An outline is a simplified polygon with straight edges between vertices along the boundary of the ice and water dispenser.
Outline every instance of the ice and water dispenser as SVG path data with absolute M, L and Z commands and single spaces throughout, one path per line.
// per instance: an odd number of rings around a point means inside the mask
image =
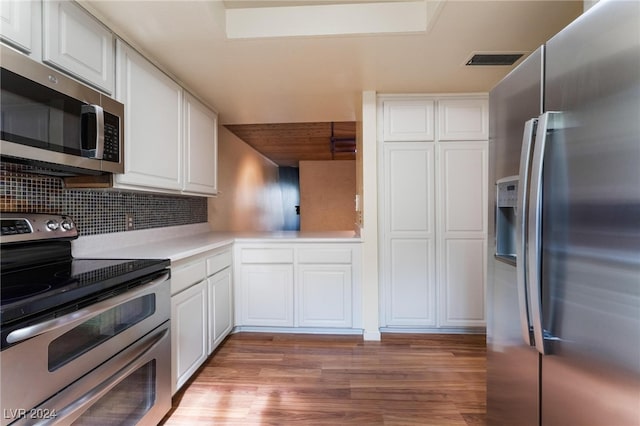
M 516 261 L 516 222 L 518 187 L 518 176 L 509 176 L 496 181 L 496 257 L 514 265 Z

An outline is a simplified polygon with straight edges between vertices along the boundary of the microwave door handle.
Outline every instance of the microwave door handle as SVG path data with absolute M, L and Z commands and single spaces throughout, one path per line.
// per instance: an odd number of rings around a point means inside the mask
M 518 302 L 522 337 L 526 344 L 534 347 L 534 340 L 532 332 L 531 319 L 531 314 L 529 306 L 530 296 L 527 290 L 527 261 L 526 257 L 527 237 L 527 209 L 528 205 L 527 201 L 527 190 L 529 186 L 529 178 L 532 143 L 535 133 L 536 126 L 538 121 L 536 117 L 525 122 L 522 144 L 519 173 L 517 205 L 516 228 L 516 262 Z
M 82 122 L 81 131 L 81 151 L 83 156 L 95 159 L 102 159 L 104 154 L 104 112 L 102 107 L 98 105 L 83 105 L 81 108 L 81 118 Z
M 124 379 L 130 374 L 138 369 L 149 361 L 145 356 L 155 349 L 160 341 L 169 334 L 169 328 L 165 328 L 154 335 L 146 338 L 128 350 L 125 356 L 121 361 L 125 366 L 117 371 L 116 373 L 103 382 L 97 385 L 79 398 L 60 410 L 56 410 L 56 418 L 46 419 L 33 425 L 40 426 L 60 424 L 66 423 L 77 418 L 89 408 L 98 400 Z
M 158 278 L 134 290 L 89 306 L 85 308 L 60 317 L 12 331 L 6 336 L 6 341 L 11 344 L 19 342 L 73 324 L 81 323 L 117 306 L 126 303 L 139 297 L 152 287 L 169 279 L 170 273 L 164 273 Z

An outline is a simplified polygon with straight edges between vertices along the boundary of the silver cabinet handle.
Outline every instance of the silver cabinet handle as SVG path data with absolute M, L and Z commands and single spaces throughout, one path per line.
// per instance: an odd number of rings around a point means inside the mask
M 40 323 L 13 331 L 7 335 L 6 340 L 10 344 L 15 343 L 73 324 L 82 322 L 90 319 L 118 305 L 128 302 L 137 298 L 151 287 L 168 280 L 170 273 L 168 272 L 163 274 L 149 283 L 134 290 L 114 297 L 92 305 L 64 316 Z
M 106 380 L 93 388 L 67 406 L 58 411 L 55 419 L 48 419 L 38 423 L 33 426 L 42 426 L 56 424 L 64 424 L 66 419 L 76 413 L 85 411 L 99 399 L 130 374 L 144 365 L 149 361 L 144 357 L 156 348 L 160 341 L 169 334 L 169 327 L 167 324 L 164 329 L 151 336 L 144 339 L 129 350 L 121 362 L 126 365 Z
M 517 289 L 520 318 L 521 331 L 523 339 L 528 345 L 533 346 L 534 342 L 532 333 L 529 303 L 530 296 L 527 291 L 527 261 L 526 257 L 527 233 L 527 210 L 528 206 L 527 199 L 527 192 L 529 185 L 529 174 L 531 155 L 532 142 L 538 120 L 537 117 L 529 120 L 525 123 L 523 137 L 521 152 L 519 174 L 516 225 L 516 258 L 517 280 Z
M 548 353 L 545 349 L 544 333 L 542 321 L 541 286 L 542 228 L 542 202 L 543 190 L 542 185 L 545 147 L 547 142 L 547 133 L 552 129 L 557 128 L 561 113 L 555 112 L 546 112 L 539 117 L 531 169 L 531 180 L 529 196 L 528 221 L 528 253 L 527 257 L 529 294 L 531 302 L 531 317 L 535 344 L 537 351 L 543 355 Z
M 89 158 L 102 159 L 104 154 L 104 112 L 102 107 L 98 105 L 83 105 L 81 108 L 81 114 L 83 126 L 81 134 L 81 145 L 82 155 Z M 95 139 L 93 139 L 93 135 L 85 133 L 85 119 L 88 123 L 88 117 L 93 114 L 96 118 L 92 124 L 95 125 Z

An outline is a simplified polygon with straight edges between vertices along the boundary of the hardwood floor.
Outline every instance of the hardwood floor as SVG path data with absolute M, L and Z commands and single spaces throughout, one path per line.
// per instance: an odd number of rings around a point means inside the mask
M 485 358 L 485 335 L 383 334 L 382 342 L 366 342 L 355 336 L 244 333 L 229 336 L 186 387 L 174 396 L 172 410 L 163 421 L 164 426 L 185 425 L 343 425 L 347 424 L 374 425 L 485 425 L 486 405 Z

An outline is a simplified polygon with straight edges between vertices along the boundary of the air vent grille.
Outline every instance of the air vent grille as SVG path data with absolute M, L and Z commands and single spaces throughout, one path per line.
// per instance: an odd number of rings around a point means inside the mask
M 512 65 L 524 55 L 520 53 L 514 54 L 474 54 L 466 63 L 467 66 L 506 65 L 507 66 Z

